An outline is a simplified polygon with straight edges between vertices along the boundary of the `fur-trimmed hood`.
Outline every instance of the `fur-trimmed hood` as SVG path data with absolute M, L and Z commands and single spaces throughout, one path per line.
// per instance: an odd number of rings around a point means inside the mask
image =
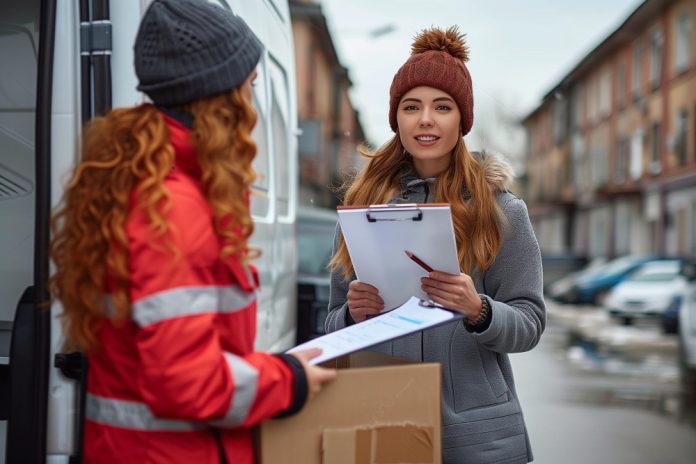
M 484 151 L 478 152 L 472 152 L 472 154 L 482 165 L 484 169 L 488 183 L 498 191 L 505 191 L 509 190 L 513 183 L 515 174 L 511 164 L 503 156 Z
M 486 179 L 493 189 L 498 192 L 504 192 L 509 190 L 514 180 L 514 171 L 510 163 L 503 156 L 484 151 L 479 152 L 475 151 L 470 154 L 477 159 L 484 169 L 486 175 Z M 425 183 L 432 184 L 436 178 L 421 179 L 418 175 L 412 168 L 402 177 L 401 182 L 404 192 L 413 191 L 419 186 Z M 469 197 L 468 192 L 465 185 L 464 190 L 464 196 Z

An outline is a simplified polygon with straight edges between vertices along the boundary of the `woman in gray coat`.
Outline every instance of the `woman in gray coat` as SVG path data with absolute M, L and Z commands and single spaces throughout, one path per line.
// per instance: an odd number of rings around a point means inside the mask
M 470 131 L 473 121 L 473 96 L 471 78 L 466 66 L 468 51 L 461 34 L 454 27 L 445 31 L 435 28 L 421 32 L 412 44 L 412 55 L 395 75 L 390 91 L 390 124 L 396 135 L 373 153 L 364 152 L 370 160 L 346 191 L 344 205 L 444 202 L 451 206 L 461 272 L 458 276 L 434 270 L 420 279 L 423 290 L 433 301 L 462 312 L 466 318 L 386 343 L 374 349 L 394 355 L 422 361 L 442 363 L 443 369 L 443 462 L 460 464 L 527 463 L 533 459 L 507 353 L 528 351 L 537 345 L 545 326 L 541 257 L 524 202 L 507 191 L 513 177 L 509 165 L 499 157 L 468 152 L 463 137 Z M 385 308 L 378 289 L 368 283 L 355 280 L 352 264 L 343 238 L 337 229 L 332 266 L 331 294 L 326 329 L 331 332 L 361 321 Z

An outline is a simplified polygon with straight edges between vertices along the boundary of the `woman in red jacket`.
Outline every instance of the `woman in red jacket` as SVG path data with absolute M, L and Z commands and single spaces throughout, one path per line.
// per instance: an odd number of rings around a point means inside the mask
M 67 342 L 87 352 L 89 368 L 84 445 L 85 462 L 116 463 L 252 463 L 253 455 L 250 426 L 272 417 L 293 414 L 336 373 L 307 364 L 315 352 L 275 355 L 254 351 L 257 275 L 248 261 L 255 254 L 246 243 L 253 230 L 248 198 L 255 175 L 251 165 L 257 149 L 250 135 L 257 118 L 251 103 L 251 86 L 263 46 L 241 18 L 204 0 L 154 0 L 143 18 L 134 48 L 138 87 L 155 103 L 114 110 L 85 127 L 81 159 L 67 188 L 63 205 L 54 218 L 52 256 L 57 269 L 52 279 L 53 295 L 62 301 Z

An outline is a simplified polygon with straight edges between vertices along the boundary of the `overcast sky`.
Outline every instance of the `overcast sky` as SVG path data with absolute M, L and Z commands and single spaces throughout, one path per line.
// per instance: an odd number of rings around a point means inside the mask
M 475 96 L 474 131 L 485 129 L 485 137 L 470 136 L 466 139 L 469 147 L 503 149 L 520 145 L 518 138 L 503 130 L 497 119 L 500 111 L 518 117 L 526 115 L 540 103 L 540 99 L 582 58 L 623 22 L 642 1 L 637 0 L 398 0 L 320 0 L 342 62 L 348 69 L 353 82 L 352 101 L 361 114 L 361 120 L 369 140 L 378 145 L 385 142 L 392 134 L 388 125 L 388 90 L 395 72 L 408 57 L 413 36 L 421 29 L 431 26 L 447 27 L 455 24 L 466 34 L 470 52 L 469 70 L 472 76 Z M 377 38 L 370 38 L 370 32 L 387 24 L 392 24 L 397 28 L 392 32 Z

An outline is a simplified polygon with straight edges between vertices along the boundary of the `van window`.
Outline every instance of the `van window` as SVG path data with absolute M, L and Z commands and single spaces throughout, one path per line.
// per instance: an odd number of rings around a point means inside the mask
M 257 77 L 254 83 L 253 92 L 253 104 L 257 114 L 257 121 L 252 133 L 257 146 L 257 153 L 252 166 L 257 173 L 257 178 L 254 183 L 253 188 L 254 191 L 251 198 L 251 215 L 257 218 L 265 218 L 269 210 L 269 194 L 270 180 L 269 160 L 270 156 L 268 138 L 268 107 L 267 103 L 268 99 L 267 95 L 268 81 L 264 63 L 264 58 L 263 56 L 257 67 Z
M 289 135 L 288 127 L 289 123 L 288 83 L 286 75 L 276 63 L 272 62 L 270 67 L 271 71 L 271 115 L 273 139 L 273 147 L 275 174 L 276 210 L 279 217 L 289 216 L 290 212 L 290 198 L 292 173 L 290 164 Z
M 17 304 L 24 290 L 33 284 L 34 238 L 34 166 L 35 160 L 34 145 L 34 122 L 35 112 L 40 1 L 34 0 L 19 2 L 0 2 L 0 62 L 3 68 L 0 77 L 0 257 L 0 321 L 12 321 Z M 8 356 L 4 352 L 0 356 Z

